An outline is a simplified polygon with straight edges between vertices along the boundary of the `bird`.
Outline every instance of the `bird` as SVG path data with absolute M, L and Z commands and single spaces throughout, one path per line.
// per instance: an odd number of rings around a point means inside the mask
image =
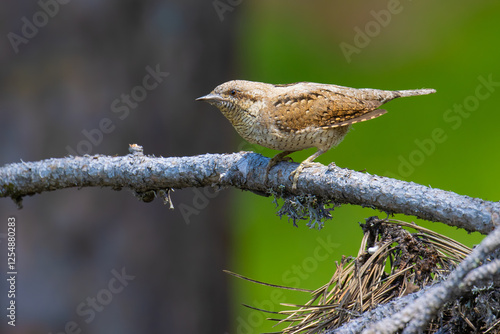
M 266 169 L 266 182 L 270 169 L 291 153 L 309 148 L 316 147 L 317 151 L 302 162 L 292 173 L 293 178 L 292 189 L 296 190 L 299 176 L 303 169 L 317 165 L 313 161 L 318 157 L 340 143 L 348 132 L 352 124 L 373 119 L 385 114 L 386 110 L 377 108 L 396 98 L 431 94 L 437 91 L 433 89 L 396 90 L 383 90 L 367 88 L 360 89 L 330 84 L 307 82 L 299 82 L 287 84 L 273 84 L 243 80 L 232 80 L 217 86 L 207 95 L 197 98 L 198 101 L 204 101 L 218 108 L 242 137 L 249 142 L 282 152 L 275 155 L 270 161 Z

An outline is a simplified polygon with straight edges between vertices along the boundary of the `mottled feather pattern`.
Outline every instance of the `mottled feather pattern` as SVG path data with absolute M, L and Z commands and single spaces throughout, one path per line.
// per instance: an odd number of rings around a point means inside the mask
M 293 95 L 293 93 L 286 93 L 279 96 L 273 104 L 274 108 L 270 108 L 270 114 L 275 120 L 275 125 L 279 130 L 289 132 L 296 132 L 310 127 L 317 128 L 333 128 L 359 122 L 377 117 L 385 112 L 373 113 L 368 117 L 362 117 L 383 104 L 379 99 L 364 100 L 352 94 L 346 94 L 339 89 L 338 91 L 333 91 L 326 89 L 318 89 L 305 83 L 299 83 L 308 87 L 307 91 L 303 92 L 298 95 Z

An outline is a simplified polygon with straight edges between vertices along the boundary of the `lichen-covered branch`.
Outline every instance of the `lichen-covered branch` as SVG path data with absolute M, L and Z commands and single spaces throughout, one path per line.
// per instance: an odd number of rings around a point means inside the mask
M 416 300 L 431 288 L 427 288 L 422 290 L 421 290 L 403 297 L 395 299 L 385 304 L 380 305 L 376 308 L 367 312 L 363 313 L 363 315 L 347 323 L 338 329 L 326 331 L 326 334 L 345 334 L 360 333 L 371 324 L 378 321 L 388 318 Z
M 490 202 L 416 184 L 340 168 L 335 166 L 307 168 L 300 175 L 297 190 L 293 190 L 289 174 L 297 167 L 297 163 L 283 162 L 272 168 L 267 184 L 265 178 L 265 169 L 269 161 L 266 157 L 250 152 L 242 152 L 230 154 L 208 154 L 190 157 L 174 157 L 164 158 L 143 155 L 141 146 L 132 146 L 132 154 L 114 157 L 101 155 L 52 159 L 35 162 L 24 162 L 7 165 L 0 168 L 0 197 L 10 197 L 18 202 L 25 196 L 48 191 L 72 187 L 109 187 L 114 189 L 129 188 L 138 193 L 176 188 L 213 186 L 221 188 L 234 187 L 262 194 L 287 194 L 292 196 L 313 195 L 320 199 L 340 204 L 345 203 L 375 208 L 388 213 L 401 213 L 432 221 L 438 221 L 470 231 L 477 231 L 486 234 L 499 224 L 500 202 Z
M 408 334 L 413 333 L 421 333 L 439 310 L 446 303 L 470 290 L 472 286 L 481 287 L 485 282 L 485 278 L 489 279 L 488 285 L 494 286 L 498 288 L 499 282 L 494 279 L 498 277 L 499 260 L 494 258 L 491 261 L 487 260 L 492 254 L 500 248 L 500 227 L 497 227 L 494 231 L 487 236 L 473 251 L 449 276 L 445 281 L 428 289 L 410 303 L 396 310 L 393 308 L 391 314 L 387 315 L 381 320 L 374 323 L 362 332 L 367 334 L 376 333 L 395 333 L 402 329 L 404 333 Z
M 379 334 L 386 333 L 395 333 L 400 331 L 399 327 L 394 322 L 404 327 L 405 323 L 398 314 L 411 306 L 416 301 L 424 302 L 435 294 L 437 290 L 441 290 L 445 283 L 442 282 L 435 285 L 400 298 L 395 299 L 374 309 L 364 313 L 359 317 L 334 330 L 326 331 L 327 334 L 375 333 Z M 467 275 L 462 283 L 458 285 L 459 289 L 455 290 L 455 294 L 464 294 L 469 292 L 474 289 L 479 290 L 491 290 L 500 288 L 499 271 L 499 260 L 496 259 L 473 270 Z M 419 333 L 423 331 L 414 327 L 406 329 L 406 333 Z M 421 318 L 424 314 L 415 313 L 405 320 L 409 322 L 414 318 Z M 375 327 L 369 327 L 375 323 Z M 397 319 L 393 318 L 397 315 Z

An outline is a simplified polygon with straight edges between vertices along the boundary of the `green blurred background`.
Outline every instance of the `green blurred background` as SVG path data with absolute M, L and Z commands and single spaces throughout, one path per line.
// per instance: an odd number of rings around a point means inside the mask
M 497 111 L 500 100 L 500 88 L 497 84 L 490 96 L 481 100 L 474 97 L 481 78 L 492 77 L 494 82 L 500 83 L 500 26 L 498 22 L 500 3 L 493 1 L 470 2 L 400 1 L 362 1 L 346 2 L 316 1 L 303 2 L 277 1 L 252 1 L 244 4 L 238 32 L 239 78 L 275 83 L 306 81 L 336 84 L 360 88 L 400 89 L 435 88 L 437 93 L 429 96 L 395 100 L 385 106 L 389 113 L 373 121 L 356 124 L 340 145 L 316 160 L 326 164 L 334 161 L 338 166 L 401 179 L 492 201 L 500 200 L 498 170 L 500 159 L 500 115 Z M 273 217 L 276 211 L 269 199 L 261 198 L 249 193 L 240 193 L 237 208 L 233 211 L 239 248 L 233 258 L 235 271 L 252 278 L 279 285 L 293 285 L 299 283 L 301 288 L 314 289 L 328 282 L 335 269 L 334 261 L 339 261 L 342 255 L 356 255 L 362 235 L 357 223 L 372 215 L 385 216 L 374 210 L 347 205 L 335 209 L 332 221 L 328 221 L 322 231 L 308 229 L 303 221 L 296 229 L 284 218 Z M 288 308 L 277 306 L 276 301 L 303 305 L 308 299 L 306 294 L 285 292 L 281 298 L 272 298 L 272 289 L 238 280 L 233 280 L 237 293 L 235 300 L 260 307 L 272 305 L 272 311 Z M 455 238 L 469 246 L 479 243 L 483 236 L 397 214 L 398 219 L 412 221 Z M 243 309 L 237 311 L 239 329 L 255 325 L 262 332 L 274 330 L 258 311 Z M 328 238 L 336 246 L 326 261 L 315 256 L 316 247 L 322 247 L 317 238 Z M 341 48 L 341 42 L 359 48 L 347 58 Z M 432 133 L 437 127 L 443 130 L 445 140 L 439 139 L 431 144 Z M 465 116 L 446 111 L 466 102 Z M 313 153 L 313 149 L 291 155 L 299 162 Z M 462 118 L 462 122 L 445 120 L 446 115 Z M 355 40 L 360 31 L 368 33 L 368 38 Z M 262 154 L 272 156 L 276 151 L 262 149 Z M 388 17 L 388 7 L 398 9 Z M 485 88 L 480 88 L 480 93 L 489 93 Z M 422 149 L 416 142 L 428 145 Z M 375 17 L 383 17 L 382 24 Z
M 491 201 L 500 201 L 498 172 L 500 143 L 498 106 L 500 102 L 500 3 L 496 1 L 334 1 L 152 0 L 105 0 L 101 1 L 74 1 L 60 6 L 59 13 L 15 54 L 7 37 L 0 40 L 0 141 L 0 164 L 68 156 L 67 145 L 74 147 L 83 138 L 81 130 L 95 128 L 104 117 L 113 119 L 117 128 L 89 153 L 126 155 L 129 142 L 143 145 L 147 154 L 177 156 L 253 150 L 271 158 L 277 152 L 244 142 L 215 108 L 193 100 L 232 78 L 277 83 L 308 81 L 335 84 L 359 88 L 399 89 L 436 88 L 437 94 L 395 100 L 383 107 L 390 112 L 372 121 L 356 124 L 341 144 L 316 160 L 322 163 L 388 176 Z M 286 218 L 278 219 L 272 199 L 233 189 L 224 190 L 198 203 L 202 208 L 187 218 L 182 212 L 182 205 L 194 208 L 201 195 L 192 189 L 178 190 L 172 196 L 176 210 L 171 211 L 158 200 L 150 204 L 138 202 L 128 191 L 114 192 L 108 189 L 73 189 L 26 197 L 22 211 L 7 199 L 0 201 L 1 234 L 6 232 L 7 217 L 14 216 L 18 219 L 19 285 L 18 306 L 21 317 L 16 330 L 0 323 L 2 333 L 60 332 L 69 320 L 76 320 L 85 333 L 258 333 L 276 330 L 263 313 L 245 308 L 242 303 L 274 311 L 284 309 L 279 302 L 302 304 L 309 299 L 305 293 L 281 292 L 224 275 L 222 268 L 268 283 L 312 289 L 327 283 L 342 255 L 356 255 L 362 235 L 358 223 L 373 215 L 386 216 L 374 210 L 347 205 L 337 208 L 322 230 L 308 229 L 303 220 L 296 229 Z M 124 268 L 137 278 L 87 325 L 75 313 L 76 305 L 106 286 L 112 269 Z M 170 76 L 121 122 L 110 110 L 110 102 L 140 83 L 147 67 L 157 65 Z M 41 5 L 28 0 L 0 4 L 2 36 L 21 31 L 22 17 L 31 18 Z M 472 246 L 480 242 L 483 236 L 400 215 L 397 219 L 416 222 Z M 311 149 L 291 155 L 299 162 L 315 151 Z M 2 251 L 0 261 L 6 262 L 6 253 Z M 3 310 L 7 299 L 0 299 Z

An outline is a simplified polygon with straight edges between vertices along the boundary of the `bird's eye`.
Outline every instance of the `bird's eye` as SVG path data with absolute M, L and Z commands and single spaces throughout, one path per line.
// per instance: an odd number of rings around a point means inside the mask
M 230 94 L 234 96 L 235 94 L 236 96 L 236 90 L 234 89 L 233 88 L 230 92 Z

